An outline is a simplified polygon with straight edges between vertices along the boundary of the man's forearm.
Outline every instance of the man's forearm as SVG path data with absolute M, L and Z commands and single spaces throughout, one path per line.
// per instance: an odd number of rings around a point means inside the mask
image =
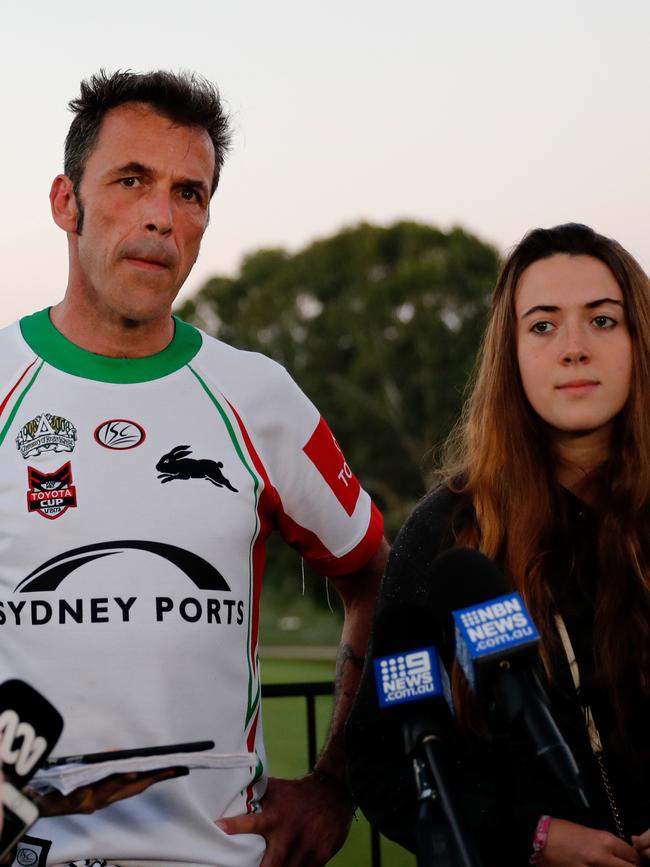
M 331 724 L 327 739 L 316 765 L 316 769 L 343 782 L 345 778 L 344 728 L 357 692 L 365 659 L 377 592 L 388 553 L 388 544 L 384 541 L 370 563 L 357 573 L 335 580 L 334 584 L 344 602 L 345 616 L 336 663 L 334 702 Z

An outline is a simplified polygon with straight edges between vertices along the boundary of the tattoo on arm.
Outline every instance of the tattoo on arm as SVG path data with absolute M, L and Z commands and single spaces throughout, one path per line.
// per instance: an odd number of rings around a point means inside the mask
M 350 644 L 344 644 L 340 646 L 337 656 L 336 665 L 335 688 L 335 696 L 343 695 L 354 696 L 354 692 L 342 692 L 344 678 L 346 669 L 350 664 L 360 672 L 363 668 L 364 662 L 364 656 L 358 656 Z

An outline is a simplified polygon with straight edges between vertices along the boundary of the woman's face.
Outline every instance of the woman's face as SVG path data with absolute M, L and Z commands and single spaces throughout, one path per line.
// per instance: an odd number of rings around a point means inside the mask
M 632 349 L 622 291 L 610 270 L 603 262 L 590 256 L 558 254 L 534 263 L 524 270 L 517 287 L 515 297 L 517 347 L 518 363 L 525 394 L 536 413 L 559 434 L 583 435 L 593 432 L 608 432 L 614 418 L 626 403 L 630 391 Z

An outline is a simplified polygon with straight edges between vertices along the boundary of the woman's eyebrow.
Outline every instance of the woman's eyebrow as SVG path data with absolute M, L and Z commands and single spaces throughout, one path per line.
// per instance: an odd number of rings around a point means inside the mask
M 588 309 L 592 309 L 601 305 L 608 304 L 614 304 L 624 308 L 624 304 L 622 300 L 614 299 L 607 297 L 587 303 L 583 306 Z
M 561 309 L 557 306 L 549 305 L 535 305 L 523 314 L 522 315 L 522 319 L 534 313 L 539 312 L 551 313 L 559 311 Z
M 623 301 L 606 297 L 589 302 L 584 305 L 584 309 L 593 309 L 606 304 L 614 304 L 620 306 L 621 308 L 625 307 Z M 561 309 L 559 306 L 551 305 L 535 305 L 524 313 L 521 318 L 523 319 L 536 312 L 552 313 L 557 312 Z

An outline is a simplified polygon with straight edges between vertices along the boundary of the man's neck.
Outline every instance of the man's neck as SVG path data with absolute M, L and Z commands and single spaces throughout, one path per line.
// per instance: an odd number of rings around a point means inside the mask
M 94 353 L 117 358 L 139 358 L 153 355 L 165 349 L 174 338 L 174 322 L 169 312 L 163 317 L 145 321 L 139 321 L 122 317 L 116 314 L 104 314 L 89 305 L 80 304 L 76 301 L 72 305 L 67 297 L 50 310 L 51 320 L 56 329 L 77 346 Z

